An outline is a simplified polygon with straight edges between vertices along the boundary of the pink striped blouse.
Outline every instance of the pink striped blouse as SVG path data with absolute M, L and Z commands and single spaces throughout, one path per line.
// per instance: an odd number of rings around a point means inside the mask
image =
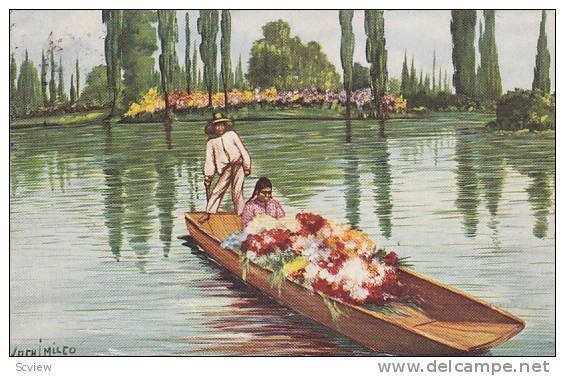
M 285 213 L 280 204 L 277 200 L 273 198 L 266 202 L 262 202 L 256 198 L 248 201 L 245 205 L 243 211 L 241 215 L 243 227 L 245 227 L 250 222 L 258 215 L 264 214 L 268 215 L 277 219 L 285 216 Z

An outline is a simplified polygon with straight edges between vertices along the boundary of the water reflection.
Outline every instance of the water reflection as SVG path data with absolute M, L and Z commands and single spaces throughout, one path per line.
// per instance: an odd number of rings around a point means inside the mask
M 359 159 L 354 147 L 351 143 L 351 122 L 347 120 L 346 125 L 347 132 L 346 143 L 344 146 L 344 162 L 345 164 L 343 170 L 344 178 L 346 218 L 349 225 L 353 228 L 357 228 L 360 220 L 360 214 L 361 188 L 359 176 Z
M 388 140 L 382 138 L 375 141 L 373 145 L 373 151 L 372 155 L 374 159 L 372 169 L 374 178 L 373 183 L 373 191 L 375 203 L 375 214 L 378 216 L 380 232 L 387 239 L 391 238 L 392 228 L 392 209 L 393 207 L 391 191 L 392 179 L 391 168 L 389 160 L 390 154 L 388 151 Z
M 477 158 L 474 140 L 476 133 L 469 129 L 462 129 L 457 132 L 458 134 L 455 150 L 455 159 L 457 163 L 456 172 L 457 198 L 455 204 L 463 218 L 463 224 L 465 231 L 465 235 L 469 237 L 476 237 L 478 222 L 478 207 L 480 202 L 479 191 L 479 182 L 477 168 Z
M 167 258 L 170 251 L 174 217 L 173 216 L 173 211 L 176 200 L 176 190 L 174 165 L 175 161 L 170 157 L 165 156 L 161 158 L 158 158 L 155 167 L 157 172 L 158 180 L 155 199 L 159 210 L 160 233 L 160 237 L 163 247 L 163 256 Z
M 117 261 L 119 261 L 123 238 L 122 232 L 124 212 L 124 193 L 121 167 L 118 159 L 113 152 L 112 141 L 112 131 L 110 123 L 104 124 L 104 149 L 105 159 L 103 165 L 103 172 L 106 186 L 103 193 L 104 199 L 104 214 L 105 224 L 108 231 L 108 240 L 111 251 Z

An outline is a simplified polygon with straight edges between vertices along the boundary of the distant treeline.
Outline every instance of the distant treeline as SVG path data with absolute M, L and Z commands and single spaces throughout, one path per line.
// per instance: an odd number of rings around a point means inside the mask
M 112 112 L 123 113 L 152 87 L 157 87 L 167 100 L 169 93 L 203 91 L 208 93 L 210 106 L 212 93 L 224 92 L 227 106 L 229 91 L 233 89 L 246 90 L 274 87 L 278 90 L 309 89 L 337 89 L 343 85 L 349 99 L 351 91 L 370 87 L 374 101 L 374 114 L 378 116 L 380 109 L 379 98 L 383 98 L 385 91 L 408 98 L 408 106 L 425 105 L 433 106 L 433 97 L 452 95 L 452 89 L 462 101 L 493 102 L 502 96 L 502 86 L 495 35 L 495 10 L 484 10 L 479 21 L 478 49 L 480 60 L 475 62 L 475 32 L 478 12 L 474 10 L 451 10 L 451 22 L 453 75 L 449 78 L 447 69 L 436 66 L 436 53 L 431 53 L 433 72 L 418 71 L 413 58 L 409 67 L 406 51 L 400 78 L 389 78 L 387 66 L 387 52 L 384 31 L 384 12 L 379 10 L 364 10 L 365 56 L 368 67 L 353 61 L 355 38 L 352 27 L 353 11 L 341 10 L 337 20 L 341 29 L 341 63 L 344 77 L 341 81 L 336 68 L 328 59 L 319 43 L 314 41 L 303 43 L 298 36 L 292 36 L 289 24 L 282 20 L 267 22 L 262 29 L 264 35 L 253 43 L 245 75 L 240 55 L 234 70 L 231 61 L 231 11 L 198 10 L 197 31 L 200 37 L 200 44 L 195 41 L 189 23 L 189 12 L 185 12 L 185 60 L 180 62 L 175 48 L 179 37 L 176 10 L 102 10 L 102 21 L 106 28 L 105 47 L 105 64 L 94 67 L 87 76 L 85 86 L 81 88 L 78 57 L 72 75 L 64 74 L 61 54 L 51 45 L 40 57 L 39 71 L 27 51 L 19 67 L 12 52 L 10 63 L 10 111 L 12 116 L 24 116 L 39 108 L 79 108 L 78 102 L 86 108 L 90 105 L 111 107 Z M 550 59 L 545 31 L 546 12 L 542 10 L 532 89 L 547 95 L 550 91 Z M 153 55 L 160 43 L 161 51 L 157 65 Z M 68 94 L 65 89 L 65 78 L 71 82 Z M 221 32 L 220 46 L 216 41 Z

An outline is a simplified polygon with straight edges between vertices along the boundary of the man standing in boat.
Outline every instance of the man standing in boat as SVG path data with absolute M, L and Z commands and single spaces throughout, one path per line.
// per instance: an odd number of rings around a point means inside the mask
M 237 214 L 241 215 L 244 205 L 243 188 L 245 176 L 251 175 L 251 162 L 249 154 L 246 149 L 241 140 L 233 128 L 233 121 L 225 116 L 221 113 L 215 113 L 212 120 L 208 123 L 205 129 L 206 134 L 210 137 L 206 146 L 206 157 L 204 167 L 204 181 L 208 201 L 206 208 L 206 214 L 199 220 L 203 222 L 207 221 L 212 213 L 217 212 L 224 195 L 230 185 L 234 209 Z M 212 191 L 211 184 L 216 173 L 219 177 Z

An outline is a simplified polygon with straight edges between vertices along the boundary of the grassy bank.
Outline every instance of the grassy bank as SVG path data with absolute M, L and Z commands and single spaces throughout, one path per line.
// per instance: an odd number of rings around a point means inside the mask
M 104 120 L 109 114 L 109 110 L 95 110 L 93 111 L 78 113 L 69 113 L 61 115 L 57 115 L 11 120 L 10 123 L 10 128 L 15 129 L 42 126 L 64 126 L 88 124 Z
M 235 120 L 246 121 L 275 120 L 341 120 L 345 118 L 341 112 L 334 109 L 326 108 L 313 107 L 311 108 L 293 108 L 285 109 L 263 108 L 246 108 L 234 109 L 228 113 L 229 117 Z M 43 126 L 60 126 L 81 125 L 99 122 L 107 118 L 108 114 L 108 110 L 95 110 L 95 111 L 22 119 L 17 119 L 10 122 L 10 127 L 14 129 Z M 173 121 L 181 123 L 186 122 L 203 122 L 210 119 L 210 114 L 207 112 L 195 113 L 173 114 Z M 390 119 L 405 119 L 420 118 L 426 116 L 423 114 L 391 114 Z M 144 120 L 127 121 L 123 123 L 153 123 L 163 121 L 158 116 Z M 120 121 L 117 117 L 111 121 Z M 351 119 L 356 120 L 357 116 Z

